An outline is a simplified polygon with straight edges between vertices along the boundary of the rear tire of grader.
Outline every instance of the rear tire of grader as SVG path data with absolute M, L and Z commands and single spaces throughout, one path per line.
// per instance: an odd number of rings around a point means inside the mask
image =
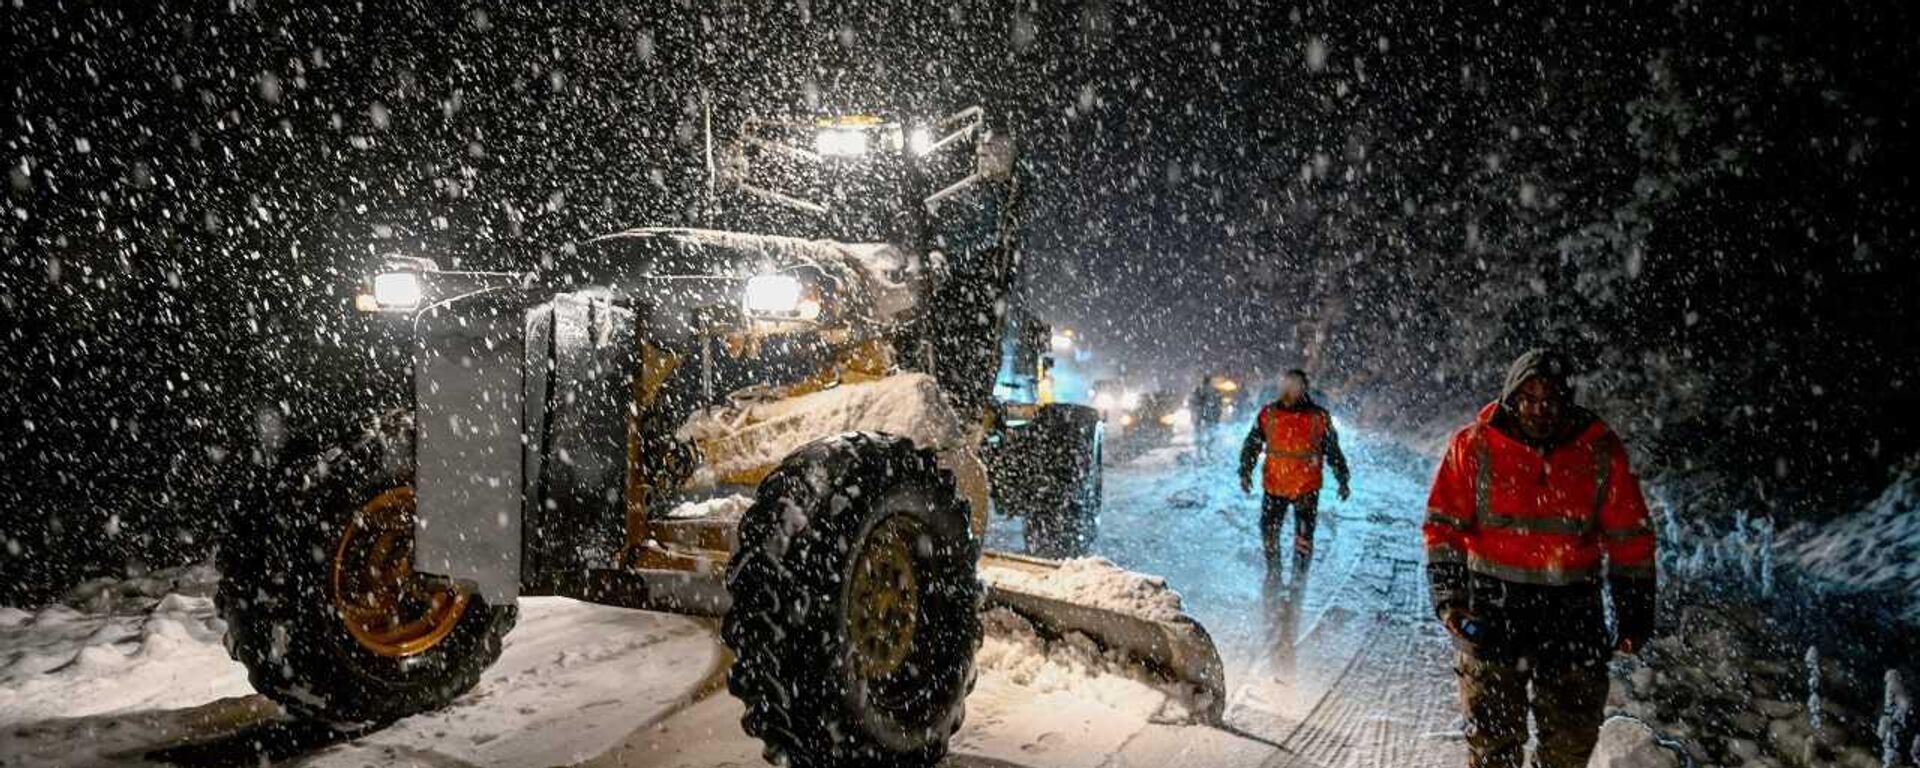
M 358 440 L 288 464 L 253 496 L 260 503 L 235 520 L 234 533 L 220 548 L 218 564 L 223 576 L 215 600 L 228 628 L 226 642 L 231 657 L 247 667 L 252 686 L 297 717 L 344 727 L 375 725 L 444 706 L 471 688 L 500 654 L 502 637 L 516 623 L 516 606 L 493 606 L 462 589 L 413 573 L 411 566 L 413 518 L 413 423 L 411 414 L 396 412 L 372 419 Z
M 723 639 L 736 658 L 728 677 L 729 690 L 745 704 L 744 730 L 763 741 L 767 759 L 801 768 L 820 766 L 929 766 L 939 762 L 963 719 L 965 699 L 974 685 L 974 655 L 980 643 L 982 587 L 976 575 L 980 546 L 971 529 L 969 508 L 950 473 L 937 465 L 933 455 L 903 438 L 873 433 L 851 433 L 811 443 L 795 452 L 760 484 L 755 502 L 743 518 L 726 580 L 734 602 L 723 624 Z

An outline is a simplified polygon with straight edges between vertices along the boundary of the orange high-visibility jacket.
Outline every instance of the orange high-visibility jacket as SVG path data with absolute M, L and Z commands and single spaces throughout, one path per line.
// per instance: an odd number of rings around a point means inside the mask
M 1266 405 L 1259 414 L 1242 457 L 1242 475 L 1249 474 L 1257 451 L 1264 447 L 1263 489 L 1267 495 L 1295 498 L 1322 488 L 1323 466 L 1330 460 L 1337 478 L 1344 484 L 1347 470 L 1328 412 L 1305 400 L 1300 406 L 1289 408 L 1276 403 Z
M 1423 531 L 1430 564 L 1463 563 L 1470 571 L 1506 581 L 1542 585 L 1566 585 L 1592 582 L 1601 576 L 1605 555 L 1607 576 L 1652 579 L 1655 573 L 1656 538 L 1645 502 L 1621 439 L 1597 418 L 1577 436 L 1545 454 L 1490 425 L 1498 404 L 1490 404 L 1482 410 L 1477 421 L 1454 435 L 1432 486 Z

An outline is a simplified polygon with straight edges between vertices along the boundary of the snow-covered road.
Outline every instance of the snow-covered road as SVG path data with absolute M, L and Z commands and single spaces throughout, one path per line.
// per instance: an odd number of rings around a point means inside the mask
M 1354 472 L 1353 499 L 1340 503 L 1329 489 L 1322 499 L 1316 556 L 1304 580 L 1268 580 L 1258 532 L 1258 498 L 1240 494 L 1230 449 L 1211 461 L 1195 464 L 1184 445 L 1160 449 L 1124 466 L 1110 468 L 1099 552 L 1129 569 L 1163 575 L 1183 595 L 1187 609 L 1211 631 L 1227 666 L 1228 728 L 1278 747 L 1268 764 L 1286 766 L 1410 768 L 1465 764 L 1456 719 L 1450 645 L 1428 611 L 1418 529 L 1429 470 L 1420 458 L 1348 430 L 1347 453 Z M 990 546 L 1018 546 L 1018 521 L 1008 521 L 990 531 Z
M 1167 719 L 1164 695 L 1152 686 L 1069 654 L 1038 655 L 1002 633 L 991 636 L 980 658 L 982 675 L 950 762 L 955 765 L 1100 766 L 1245 765 L 1399 767 L 1461 764 L 1446 643 L 1425 612 L 1416 527 L 1426 470 L 1411 457 L 1359 438 L 1350 449 L 1356 480 L 1352 502 L 1324 502 L 1318 555 L 1303 583 L 1266 583 L 1256 527 L 1257 500 L 1239 495 L 1228 458 L 1195 467 L 1177 446 L 1109 470 L 1101 552 L 1129 569 L 1164 575 L 1219 643 L 1228 668 L 1229 702 L 1225 729 Z M 508 636 L 504 655 L 475 690 L 448 708 L 354 737 L 289 724 L 247 686 L 242 669 L 225 657 L 203 574 L 185 573 L 171 583 L 133 582 L 111 586 L 87 608 L 0 609 L 0 765 L 252 764 L 446 766 L 743 766 L 760 764 L 758 743 L 739 730 L 740 705 L 720 685 L 725 660 L 710 622 L 546 598 L 525 600 L 520 626 Z M 1019 551 L 1019 521 L 998 520 L 988 535 L 994 547 Z

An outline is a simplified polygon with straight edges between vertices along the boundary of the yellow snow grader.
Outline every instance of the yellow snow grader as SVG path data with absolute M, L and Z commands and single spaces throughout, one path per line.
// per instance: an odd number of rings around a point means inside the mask
M 520 596 L 557 595 L 625 607 L 721 617 L 722 638 L 733 654 L 728 689 L 745 704 L 744 730 L 764 741 L 769 756 L 797 765 L 927 765 L 939 761 L 962 719 L 985 609 L 1011 608 L 1048 634 L 1080 633 L 1206 695 L 1200 715 L 1218 717 L 1223 685 L 1218 654 L 1199 624 L 1074 602 L 1046 582 L 1057 562 L 981 551 L 989 509 L 1015 506 L 1030 514 L 1098 515 L 1098 418 L 1063 405 L 997 403 L 990 394 L 1002 359 L 1005 306 L 1018 270 L 1019 186 L 1011 140 L 978 107 L 930 121 L 861 115 L 790 121 L 751 120 L 707 151 L 713 219 L 758 206 L 782 212 L 752 219 L 768 229 L 821 221 L 841 237 L 821 239 L 726 229 L 634 229 L 590 239 L 523 273 L 441 270 L 431 259 L 394 257 L 364 283 L 358 305 L 404 326 L 411 345 L 411 402 L 378 413 L 284 465 L 222 552 L 219 600 L 233 657 L 249 668 L 253 685 L 296 716 L 339 724 L 376 724 L 443 706 L 474 685 L 500 653 Z M 990 472 L 982 457 L 1028 470 Z M 1079 522 L 1051 520 L 1052 530 L 1086 531 Z M 1050 541 L 1068 550 L 1084 546 L 1084 536 Z

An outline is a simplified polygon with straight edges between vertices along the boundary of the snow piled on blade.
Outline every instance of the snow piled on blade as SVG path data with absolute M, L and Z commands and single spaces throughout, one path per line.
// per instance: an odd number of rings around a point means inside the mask
M 985 671 L 999 674 L 1012 684 L 1039 694 L 1066 694 L 1123 711 L 1140 713 L 1158 722 L 1185 723 L 1194 720 L 1195 703 L 1202 694 L 1191 686 L 1161 680 L 1119 652 L 1103 649 L 1092 639 L 1076 632 L 1054 639 L 1044 638 L 1030 621 L 1003 606 L 981 614 L 986 633 L 975 663 Z
M 1058 569 L 1047 573 L 1028 572 L 1009 569 L 983 569 L 981 577 L 994 586 L 1045 596 L 1158 622 L 1172 622 L 1184 617 L 1183 599 L 1162 577 L 1125 570 L 1102 556 L 1062 560 Z
M 1920 456 L 1909 458 L 1891 485 L 1863 511 L 1820 525 L 1804 525 L 1788 530 L 1779 545 L 1784 559 L 1799 565 L 1802 570 L 1820 580 L 1849 591 L 1872 592 L 1906 596 L 1903 617 L 1908 624 L 1920 624 Z

